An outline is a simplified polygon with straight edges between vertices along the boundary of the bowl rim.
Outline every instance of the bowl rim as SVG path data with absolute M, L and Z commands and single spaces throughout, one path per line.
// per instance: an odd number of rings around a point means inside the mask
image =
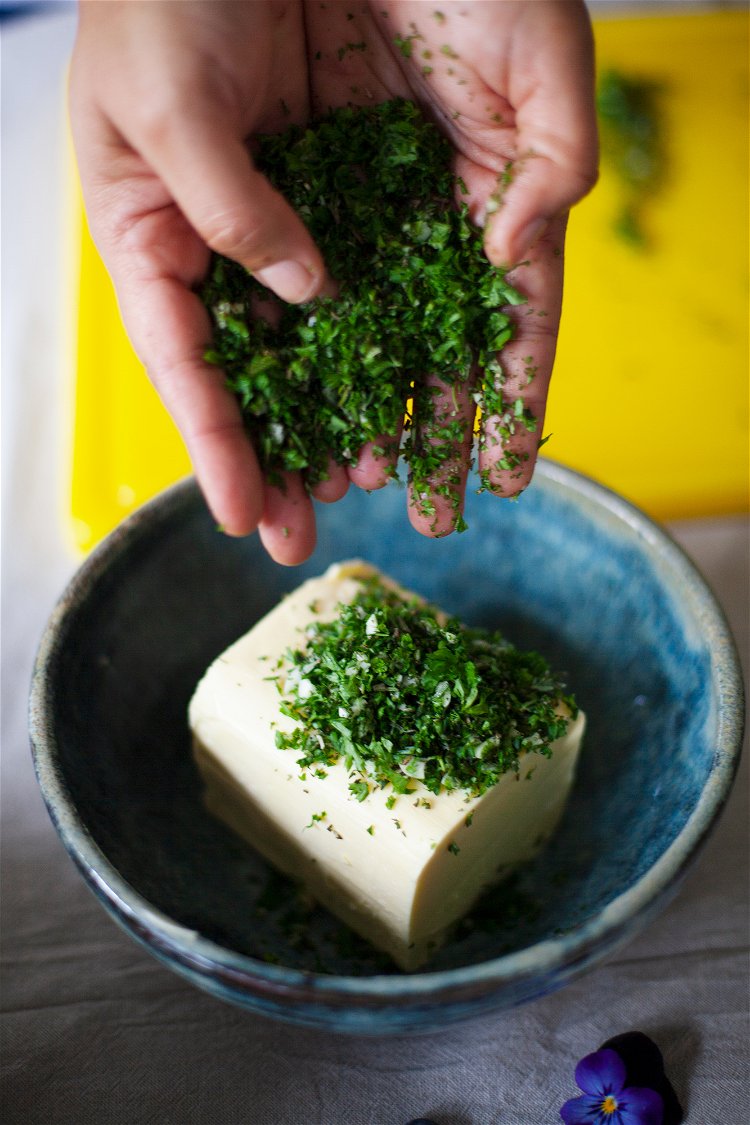
M 691 603 L 692 616 L 700 625 L 701 635 L 711 640 L 713 690 L 719 707 L 713 765 L 695 807 L 677 836 L 643 875 L 596 914 L 571 930 L 477 964 L 417 973 L 350 975 L 322 973 L 272 964 L 229 949 L 174 920 L 152 904 L 121 876 L 81 823 L 59 767 L 52 706 L 54 694 L 47 672 L 59 649 L 68 614 L 81 604 L 88 588 L 129 545 L 141 537 L 154 515 L 163 521 L 201 495 L 192 476 L 173 485 L 133 512 L 85 559 L 58 600 L 42 636 L 34 665 L 29 708 L 29 724 L 34 766 L 47 810 L 70 856 L 108 907 L 169 956 L 193 971 L 223 973 L 235 984 L 264 984 L 270 994 L 313 994 L 317 1000 L 334 1003 L 359 999 L 369 1006 L 444 994 L 466 995 L 541 974 L 555 975 L 576 963 L 585 963 L 591 950 L 609 947 L 623 930 L 675 887 L 710 832 L 729 796 L 741 753 L 744 723 L 744 687 L 737 649 L 723 611 L 697 567 L 665 529 L 618 493 L 569 467 L 541 457 L 534 478 L 583 501 L 591 508 L 605 511 L 623 533 L 643 542 L 650 556 L 681 579 L 682 601 Z

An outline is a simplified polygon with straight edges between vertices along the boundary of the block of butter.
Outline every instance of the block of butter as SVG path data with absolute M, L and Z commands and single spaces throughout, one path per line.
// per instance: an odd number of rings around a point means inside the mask
M 478 797 L 460 788 L 432 793 L 415 779 L 410 792 L 395 795 L 390 785 L 374 787 L 361 802 L 350 790 L 351 778 L 341 758 L 321 775 L 297 765 L 298 751 L 276 747 L 275 731 L 292 729 L 295 721 L 280 714 L 280 693 L 273 672 L 288 648 L 304 648 L 305 628 L 314 620 L 334 620 L 338 605 L 351 603 L 377 570 L 357 561 L 334 565 L 321 577 L 306 581 L 214 661 L 199 684 L 188 708 L 197 764 L 205 782 L 207 808 L 247 840 L 278 869 L 301 882 L 319 902 L 407 971 L 419 968 L 442 943 L 453 924 L 467 912 L 482 891 L 534 856 L 555 830 L 572 784 L 585 721 L 581 712 L 553 745 L 550 758 L 536 753 L 522 755 L 519 771 L 510 770 Z M 399 588 L 379 575 L 393 590 Z

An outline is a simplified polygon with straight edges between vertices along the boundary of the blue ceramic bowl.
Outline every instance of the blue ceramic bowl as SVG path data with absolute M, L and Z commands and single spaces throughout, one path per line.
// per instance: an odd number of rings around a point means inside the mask
M 341 503 L 319 509 L 319 544 L 311 561 L 292 571 L 272 563 L 254 536 L 240 542 L 218 533 L 192 481 L 175 487 L 133 515 L 86 561 L 55 610 L 41 645 L 32 691 L 31 728 L 37 774 L 52 820 L 88 884 L 115 919 L 161 961 L 209 992 L 253 1010 L 307 1026 L 374 1034 L 443 1028 L 445 1024 L 525 1002 L 562 986 L 626 942 L 665 904 L 711 830 L 728 795 L 738 760 L 744 710 L 737 657 L 722 614 L 700 576 L 673 541 L 630 505 L 588 479 L 549 462 L 540 465 L 532 488 L 515 504 L 472 495 L 466 508 L 470 531 L 436 542 L 419 537 L 407 524 L 403 491 L 393 485 L 372 497 L 353 489 Z M 577 781 L 555 842 L 507 888 L 489 895 L 425 971 L 408 976 L 393 969 L 323 911 L 307 908 L 255 853 L 204 811 L 186 723 L 186 706 L 199 677 L 213 658 L 304 578 L 322 572 L 332 561 L 359 555 L 470 623 L 499 627 L 518 645 L 541 649 L 567 677 L 590 721 Z

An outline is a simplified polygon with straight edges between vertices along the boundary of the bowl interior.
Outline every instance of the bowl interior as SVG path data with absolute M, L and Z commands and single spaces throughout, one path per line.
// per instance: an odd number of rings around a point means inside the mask
M 239 541 L 218 533 L 194 486 L 182 486 L 140 513 L 91 561 L 73 593 L 48 670 L 59 773 L 85 828 L 126 882 L 166 916 L 234 951 L 301 969 L 356 976 L 392 971 L 382 958 L 323 911 L 312 909 L 254 852 L 204 811 L 186 721 L 188 699 L 209 662 L 299 582 L 343 558 L 361 556 L 469 623 L 501 628 L 516 645 L 538 648 L 562 671 L 589 719 L 576 785 L 560 828 L 550 847 L 508 885 L 487 895 L 429 967 L 445 969 L 477 963 L 574 929 L 638 880 L 680 832 L 700 795 L 715 756 L 715 718 L 710 651 L 656 539 L 656 547 L 601 491 L 582 489 L 576 476 L 547 463 L 518 504 L 471 495 L 466 508 L 470 531 L 441 541 L 424 540 L 408 527 L 403 490 L 392 486 L 370 497 L 354 489 L 336 506 L 318 506 L 319 542 L 312 560 L 296 570 L 279 567 L 267 557 L 256 536 Z

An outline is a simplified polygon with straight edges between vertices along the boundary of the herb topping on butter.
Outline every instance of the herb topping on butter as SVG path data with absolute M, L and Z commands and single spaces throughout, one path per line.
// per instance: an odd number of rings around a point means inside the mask
M 289 733 L 276 730 L 276 746 L 300 751 L 299 767 L 329 766 L 342 759 L 351 775 L 350 793 L 362 802 L 372 789 L 390 784 L 396 793 L 408 793 L 416 780 L 434 793 L 461 788 L 473 797 L 482 794 L 510 770 L 518 771 L 519 757 L 529 750 L 549 756 L 551 743 L 564 735 L 578 708 L 541 654 L 517 650 L 498 633 L 466 626 L 413 597 L 405 598 L 375 578 L 368 578 L 353 603 L 339 605 L 334 621 L 314 621 L 307 627 L 305 646 L 290 650 L 279 660 L 275 677 L 281 697 L 280 712 L 298 723 Z

